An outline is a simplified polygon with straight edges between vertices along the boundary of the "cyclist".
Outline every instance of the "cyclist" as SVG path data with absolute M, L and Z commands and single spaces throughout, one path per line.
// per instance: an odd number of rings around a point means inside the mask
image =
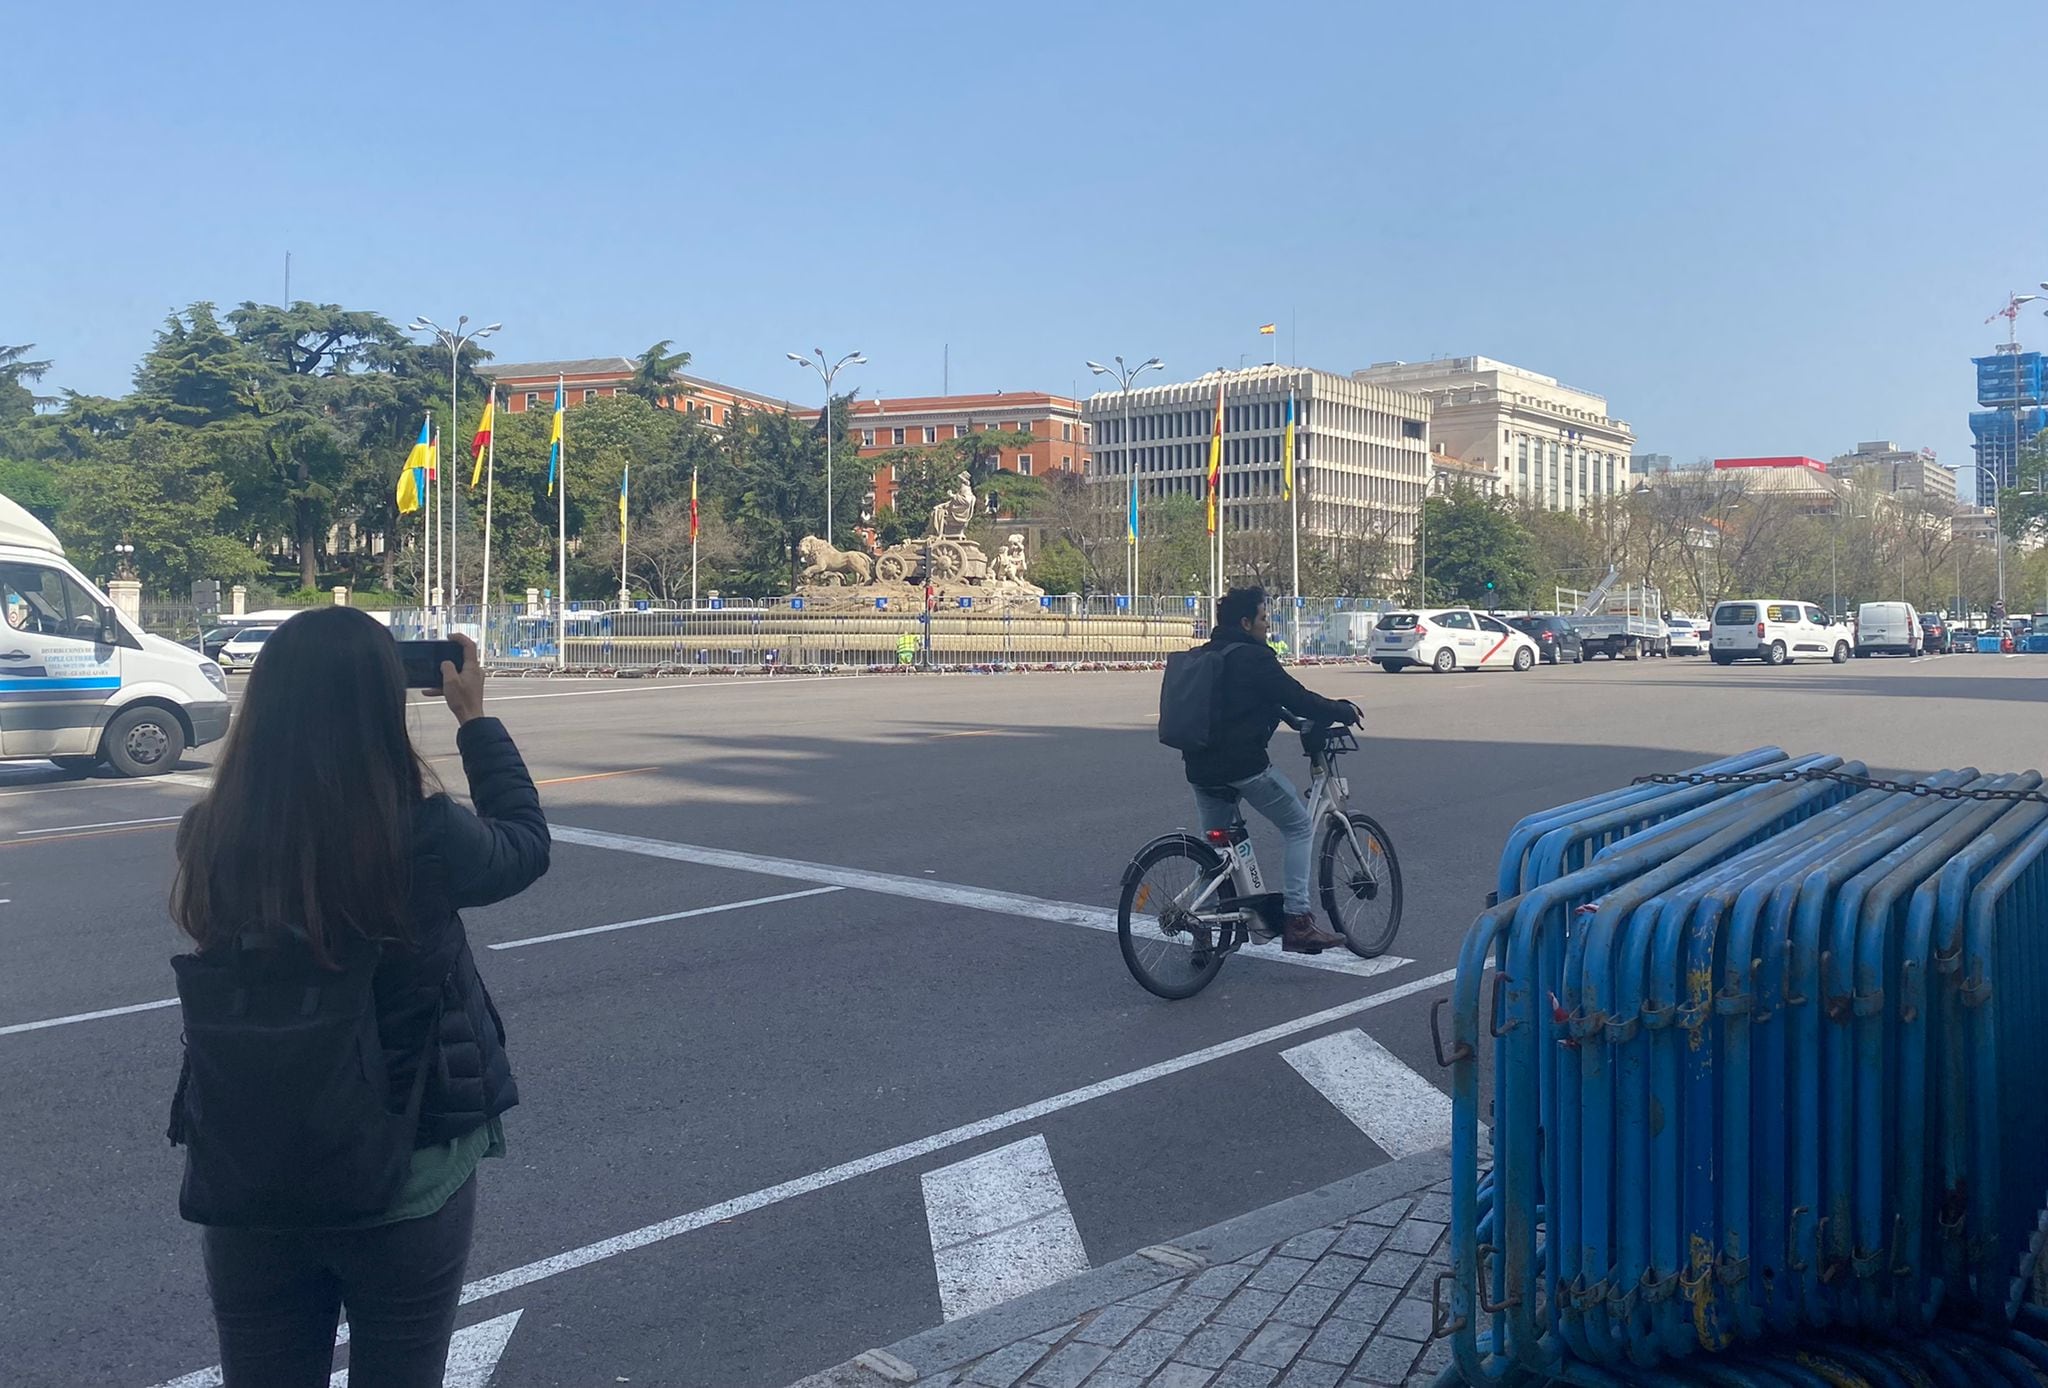
M 1232 589 L 1218 604 L 1210 649 L 1226 653 L 1215 698 L 1217 736 L 1209 749 L 1181 753 L 1205 830 L 1227 830 L 1235 819 L 1235 801 L 1241 799 L 1271 822 L 1284 838 L 1283 891 L 1285 918 L 1281 947 L 1288 952 L 1313 953 L 1344 944 L 1341 937 L 1317 925 L 1309 898 L 1313 825 L 1303 798 L 1288 778 L 1272 765 L 1266 749 L 1284 711 L 1319 724 L 1361 725 L 1362 712 L 1350 701 L 1326 699 L 1307 689 L 1287 673 L 1270 647 L 1271 619 L 1265 590 L 1257 586 Z

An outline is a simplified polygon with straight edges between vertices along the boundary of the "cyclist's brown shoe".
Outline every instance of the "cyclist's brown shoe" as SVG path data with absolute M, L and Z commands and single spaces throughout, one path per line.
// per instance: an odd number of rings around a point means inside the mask
M 1343 945 L 1343 938 L 1318 926 L 1313 913 L 1286 916 L 1282 936 L 1282 947 L 1284 952 L 1319 953 L 1326 949 Z

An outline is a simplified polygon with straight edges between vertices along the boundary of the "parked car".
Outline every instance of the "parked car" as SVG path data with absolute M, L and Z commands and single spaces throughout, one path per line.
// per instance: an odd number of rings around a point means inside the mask
M 1919 613 L 1910 603 L 1899 601 L 1864 602 L 1858 607 L 1854 652 L 1859 659 L 1874 654 L 1894 654 L 1917 658 L 1922 654 L 1924 637 Z
M 1463 669 L 1504 668 L 1527 671 L 1541 659 L 1537 642 L 1500 619 L 1471 609 L 1454 608 L 1417 612 L 1385 613 L 1375 626 L 1368 647 L 1368 658 L 1391 674 L 1413 666 L 1425 666 L 1443 674 Z
M 1666 618 L 1667 636 L 1667 654 L 1673 656 L 1691 656 L 1703 654 L 1709 649 L 1710 625 L 1699 619 L 1675 615 Z
M 1923 634 L 1923 650 L 1930 654 L 1947 654 L 1952 652 L 1956 629 L 1943 616 L 1931 614 L 1921 614 L 1920 620 Z
M 235 629 L 222 627 L 206 630 L 193 643 L 195 649 L 202 653 L 206 658 L 218 661 L 222 647 L 235 635 Z
M 1582 663 L 1583 654 L 1581 638 L 1566 618 L 1553 615 L 1532 615 L 1507 618 L 1508 624 L 1537 642 L 1541 660 L 1547 664 Z
M 1711 657 L 1716 665 L 1727 665 L 1738 659 L 1755 659 L 1771 665 L 1783 665 L 1799 658 L 1827 658 L 1838 664 L 1849 660 L 1852 647 L 1848 631 L 1812 604 L 1778 599 L 1724 601 L 1715 606 L 1711 621 Z
M 231 671 L 252 669 L 263 644 L 277 628 L 263 626 L 244 628 L 233 633 L 220 649 L 219 662 L 224 670 Z

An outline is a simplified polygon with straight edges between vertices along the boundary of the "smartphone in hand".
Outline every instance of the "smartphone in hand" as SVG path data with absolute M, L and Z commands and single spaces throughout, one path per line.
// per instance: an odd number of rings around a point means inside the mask
M 453 639 L 397 641 L 405 673 L 406 687 L 416 689 L 437 689 L 443 682 L 441 664 L 448 661 L 459 671 L 465 662 L 463 647 Z

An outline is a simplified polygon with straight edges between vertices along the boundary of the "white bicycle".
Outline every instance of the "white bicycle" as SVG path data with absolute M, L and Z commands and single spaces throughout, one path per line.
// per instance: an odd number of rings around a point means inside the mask
M 1118 916 L 1119 945 L 1130 972 L 1145 989 L 1168 1000 L 1191 997 L 1215 978 L 1225 958 L 1257 937 L 1267 941 L 1280 933 L 1284 918 L 1282 893 L 1268 891 L 1241 813 L 1226 830 L 1161 835 L 1141 848 L 1123 873 Z M 1337 756 L 1359 750 L 1348 728 L 1314 726 L 1290 719 L 1312 767 L 1307 803 L 1315 831 L 1314 865 L 1320 903 L 1332 926 L 1356 955 L 1371 959 L 1391 948 L 1400 924 L 1402 893 L 1398 861 L 1386 831 L 1372 818 L 1348 808 L 1349 782 L 1334 769 Z

